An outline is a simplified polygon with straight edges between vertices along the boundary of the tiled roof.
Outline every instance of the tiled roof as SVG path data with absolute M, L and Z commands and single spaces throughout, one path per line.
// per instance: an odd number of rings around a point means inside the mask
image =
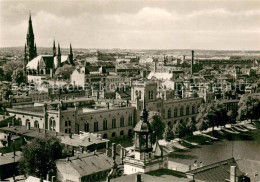
M 188 173 L 194 174 L 194 179 L 197 180 L 205 181 L 210 182 L 216 182 L 225 181 L 225 180 L 230 178 L 230 166 L 235 166 L 237 167 L 236 174 L 239 177 L 243 176 L 245 174 L 239 170 L 238 167 L 238 166 L 234 158 L 230 158 L 232 159 L 229 159 L 215 163 L 205 166 L 189 171 Z
M 155 176 L 147 174 L 143 174 L 142 172 L 141 177 L 143 182 L 158 182 L 162 181 L 167 182 L 190 182 L 193 180 L 186 178 L 181 178 L 171 175 L 167 175 L 167 174 L 159 176 Z M 109 180 L 112 182 L 131 182 L 136 181 L 136 175 L 138 174 L 130 174 L 132 175 L 127 175 L 116 178 Z
M 113 163 L 112 159 L 110 158 L 105 154 L 95 153 L 97 154 L 91 153 L 86 153 L 77 156 L 65 159 L 61 159 L 56 161 L 56 166 L 60 173 L 71 174 L 69 175 L 81 177 L 90 175 L 101 171 L 105 171 L 110 169 Z

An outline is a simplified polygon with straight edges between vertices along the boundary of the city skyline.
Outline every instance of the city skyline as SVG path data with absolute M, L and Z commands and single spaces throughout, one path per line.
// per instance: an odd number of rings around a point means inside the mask
M 130 49 L 196 49 L 219 50 L 259 50 L 260 46 L 260 1 L 238 1 L 230 0 L 226 2 L 222 1 L 165 1 L 161 2 L 149 1 L 126 1 L 122 2 L 116 1 L 53 1 L 1 1 L 1 28 L 0 47 L 13 47 L 25 45 L 24 39 L 26 35 L 29 13 L 31 10 L 35 39 L 38 47 L 51 47 L 54 39 L 61 44 L 61 47 L 68 47 L 70 42 L 76 48 L 92 48 L 109 49 L 113 48 Z

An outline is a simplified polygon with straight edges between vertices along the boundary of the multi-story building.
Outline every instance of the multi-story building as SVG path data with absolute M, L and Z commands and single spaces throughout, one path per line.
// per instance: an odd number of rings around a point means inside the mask
M 142 110 L 142 105 L 137 106 L 134 104 L 139 102 L 135 102 L 133 101 L 140 100 L 144 100 L 145 98 L 146 106 L 148 111 L 156 111 L 161 114 L 163 120 L 166 124 L 173 125 L 179 122 L 180 123 L 186 122 L 191 117 L 194 121 L 198 113 L 198 109 L 200 105 L 203 101 L 203 98 L 197 97 L 175 98 L 168 97 L 167 99 L 166 99 L 164 94 L 160 94 L 162 93 L 157 90 L 157 85 L 156 83 L 151 81 L 144 82 L 135 81 L 137 82 L 132 82 L 131 89 L 131 99 L 133 103 L 137 108 L 137 112 Z
M 105 103 L 97 104 L 91 99 L 77 99 L 58 101 L 46 102 L 42 105 L 36 107 L 18 108 L 7 109 L 11 116 L 13 114 L 20 125 L 32 126 L 38 128 L 54 131 L 66 133 L 75 133 L 79 135 L 80 131 L 102 134 L 103 138 L 107 138 L 119 136 L 126 136 L 124 135 L 132 136 L 132 131 L 136 118 L 135 107 L 131 106 L 122 107 L 110 105 L 109 103 Z

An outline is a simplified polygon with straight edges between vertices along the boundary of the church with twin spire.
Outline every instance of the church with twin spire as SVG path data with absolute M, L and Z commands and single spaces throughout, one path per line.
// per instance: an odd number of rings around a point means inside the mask
M 35 40 L 32 23 L 31 15 L 30 13 L 29 20 L 28 29 L 27 33 L 25 46 L 24 53 L 24 70 L 27 76 L 28 82 L 33 82 L 38 83 L 49 78 L 53 78 L 54 75 L 56 70 L 66 64 L 73 65 L 74 65 L 73 58 L 73 53 L 71 43 L 70 45 L 69 54 L 67 55 L 62 55 L 59 43 L 56 51 L 56 47 L 55 41 L 54 39 L 52 54 L 48 55 L 38 55 Z

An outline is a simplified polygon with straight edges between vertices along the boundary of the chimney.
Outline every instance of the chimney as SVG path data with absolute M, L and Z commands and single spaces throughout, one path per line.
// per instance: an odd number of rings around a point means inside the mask
M 142 182 L 142 178 L 141 174 L 137 174 L 136 177 L 136 182 Z
M 116 144 L 114 143 L 112 143 L 112 157 L 114 161 L 116 158 Z
M 193 74 L 193 70 L 194 62 L 194 50 L 192 50 L 191 64 L 191 74 Z
M 230 166 L 230 182 L 236 182 L 236 166 Z
M 10 123 L 8 121 L 8 128 L 10 128 Z

